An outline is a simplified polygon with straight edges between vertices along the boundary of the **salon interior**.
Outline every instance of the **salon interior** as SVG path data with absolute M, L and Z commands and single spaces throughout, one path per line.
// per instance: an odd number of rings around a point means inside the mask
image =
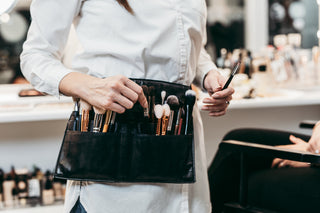
M 301 121 L 320 119 L 320 76 L 319 21 L 320 1 L 314 0 L 207 0 L 207 41 L 206 48 L 222 75 L 228 78 L 236 61 L 242 62 L 238 72 L 233 76 L 232 85 L 235 91 L 226 115 L 219 117 L 209 117 L 205 111 L 201 111 L 204 129 L 207 164 L 209 168 L 225 134 L 237 128 L 263 128 L 297 132 L 310 135 L 313 128 L 301 128 Z M 52 177 L 68 118 L 74 107 L 73 98 L 62 96 L 58 98 L 37 91 L 25 80 L 20 70 L 19 59 L 31 20 L 29 9 L 32 0 L 0 0 L 0 163 L 0 211 L 11 213 L 62 212 L 66 182 Z M 197 87 L 193 87 L 197 94 L 197 105 L 203 105 L 202 100 L 209 95 Z

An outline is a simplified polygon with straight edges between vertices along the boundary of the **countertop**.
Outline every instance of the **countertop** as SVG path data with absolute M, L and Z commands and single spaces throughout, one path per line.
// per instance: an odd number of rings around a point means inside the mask
M 73 108 L 72 98 L 63 96 L 59 98 L 47 95 L 48 96 L 34 97 L 19 97 L 18 94 L 21 89 L 33 88 L 27 84 L 22 85 L 0 85 L 0 123 L 21 122 L 41 121 L 50 120 L 66 120 L 69 116 Z M 266 97 L 261 97 L 250 99 L 232 100 L 230 103 L 229 110 L 236 109 L 260 108 L 271 107 L 286 107 L 291 106 L 314 105 L 320 104 L 320 89 L 310 90 L 305 91 L 299 90 L 290 90 L 280 89 L 274 91 Z M 208 96 L 205 93 L 200 95 L 200 99 Z M 201 99 L 198 103 L 201 108 Z

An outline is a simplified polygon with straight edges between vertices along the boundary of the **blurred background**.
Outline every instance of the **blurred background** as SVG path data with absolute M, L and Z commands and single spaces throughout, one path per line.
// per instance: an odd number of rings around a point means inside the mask
M 234 64 L 238 61 L 242 62 L 239 72 L 235 76 L 232 84 L 236 91 L 231 102 L 227 115 L 217 118 L 209 118 L 206 112 L 201 112 L 205 129 L 205 138 L 208 164 L 209 166 L 215 154 L 220 141 L 225 134 L 232 129 L 245 127 L 270 128 L 309 134 L 310 130 L 299 129 L 299 122 L 305 119 L 316 120 L 320 119 L 320 102 L 319 25 L 319 8 L 316 0 L 206 0 L 208 8 L 207 33 L 207 43 L 206 48 L 219 70 L 225 77 L 229 76 Z M 62 97 L 58 100 L 54 97 L 34 91 L 21 74 L 19 57 L 31 20 L 29 10 L 31 0 L 19 0 L 12 11 L 0 16 L 0 163 L 0 210 L 4 212 L 61 212 L 65 186 L 63 181 L 53 180 L 52 174 L 62 139 L 67 120 L 73 107 L 72 98 Z M 198 88 L 194 88 L 198 93 L 198 103 L 201 107 L 201 99 L 209 95 Z M 4 1 L 0 0 L 0 8 Z

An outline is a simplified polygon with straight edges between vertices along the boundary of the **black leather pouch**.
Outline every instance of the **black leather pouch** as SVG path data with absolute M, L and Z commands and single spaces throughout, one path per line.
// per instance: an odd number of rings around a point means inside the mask
M 74 131 L 75 122 L 77 122 L 77 113 L 73 111 L 69 119 L 55 169 L 55 178 L 104 182 L 141 182 L 164 183 L 195 183 L 194 145 L 193 138 L 193 128 L 185 135 L 163 135 L 158 136 L 150 134 L 146 134 L 142 129 L 152 128 L 152 124 L 145 122 L 143 118 L 143 111 L 139 105 L 121 115 L 117 115 L 117 123 L 115 132 L 100 133 Z M 167 90 L 167 95 L 174 94 L 182 98 L 185 92 L 189 87 L 181 85 L 158 81 L 133 79 L 140 85 L 152 85 L 156 87 L 156 94 L 160 94 L 162 90 Z M 161 101 L 161 97 L 156 97 L 156 102 Z

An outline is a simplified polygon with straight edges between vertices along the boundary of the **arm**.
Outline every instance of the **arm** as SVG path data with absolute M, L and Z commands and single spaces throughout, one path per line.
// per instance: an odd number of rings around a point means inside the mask
M 31 5 L 30 10 L 32 18 L 32 22 L 29 29 L 27 39 L 23 46 L 23 51 L 21 55 L 21 70 L 28 81 L 38 90 L 52 95 L 59 96 L 59 83 L 63 77 L 73 71 L 73 70 L 66 68 L 61 61 L 63 51 L 66 44 L 71 25 L 74 19 L 78 14 L 81 2 L 80 0 L 70 0 L 66 1 L 62 0 L 56 0 L 52 1 L 48 0 L 34 0 Z
M 319 152 L 320 150 L 320 121 L 318 121 L 315 125 L 313 129 L 313 132 L 308 144 L 307 151 L 309 151 L 313 153 L 320 154 Z
M 24 45 L 24 49 L 21 55 L 21 65 L 22 71 L 26 77 L 36 89 L 57 96 L 61 93 L 67 95 L 82 98 L 94 106 L 105 109 L 109 109 L 121 113 L 126 109 L 131 108 L 136 101 L 139 101 L 144 108 L 147 103 L 140 86 L 123 76 L 118 76 L 102 79 L 97 78 L 66 68 L 61 62 L 62 56 L 73 20 L 78 16 L 82 0 L 34 0 L 31 7 L 32 21 L 29 31 L 27 40 Z

